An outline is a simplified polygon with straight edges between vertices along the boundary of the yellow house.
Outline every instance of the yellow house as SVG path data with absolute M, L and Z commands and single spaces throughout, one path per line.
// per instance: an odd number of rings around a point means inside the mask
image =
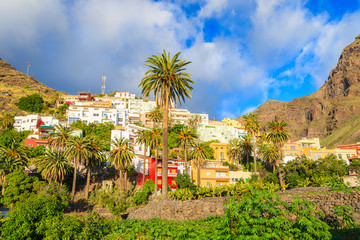
M 228 143 L 210 143 L 210 147 L 214 150 L 214 156 L 215 160 L 223 162 L 226 161 L 232 164 L 237 164 L 236 163 L 236 162 L 234 163 L 234 161 L 228 157 L 227 152 L 231 147 L 232 146 Z
M 283 149 L 282 147 L 283 155 L 286 156 L 294 156 L 294 157 L 302 155 L 302 148 L 301 143 L 295 142 L 296 141 L 291 141 L 289 142 L 284 144 Z
M 209 125 L 216 126 L 227 126 L 227 123 L 222 121 L 213 120 L 209 120 Z
M 200 185 L 203 186 L 219 186 L 229 184 L 230 179 L 229 168 L 228 166 L 222 166 L 220 161 L 205 161 L 201 167 L 200 168 Z M 192 167 L 192 177 L 195 181 L 195 184 L 197 184 L 197 168 L 195 164 L 193 164 Z
M 240 122 L 230 118 L 225 118 L 221 121 L 224 122 L 225 122 L 227 126 L 235 127 L 240 128 L 244 128 L 244 127 Z

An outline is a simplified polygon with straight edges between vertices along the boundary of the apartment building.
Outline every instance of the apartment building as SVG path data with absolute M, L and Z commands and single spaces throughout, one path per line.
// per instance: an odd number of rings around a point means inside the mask
M 231 164 L 236 164 L 236 161 L 228 157 L 227 152 L 231 147 L 232 146 L 228 143 L 211 143 L 210 146 L 214 151 L 214 156 L 215 160 L 222 162 L 226 162 L 225 161 Z
M 235 127 L 240 128 L 244 128 L 244 127 L 240 122 L 230 118 L 225 118 L 221 121 L 225 123 L 226 123 L 227 126 Z
M 59 120 L 54 118 L 53 116 L 48 116 L 32 115 L 28 115 L 26 116 L 15 116 L 14 119 L 14 129 L 18 131 L 22 131 L 29 130 L 31 131 L 36 130 L 36 125 L 38 120 L 41 119 L 45 126 L 52 126 L 57 125 L 59 124 Z
M 117 109 L 112 107 L 103 106 L 103 107 L 99 106 L 95 106 L 90 104 L 91 105 L 70 105 L 68 111 L 67 110 L 68 120 L 68 124 L 73 124 L 71 123 L 78 121 L 76 120 L 80 120 L 87 124 L 92 123 L 111 123 L 115 125 L 118 125 L 119 115 Z
M 219 161 L 211 161 L 209 160 L 204 162 L 200 168 L 200 186 L 219 186 L 229 184 L 230 180 L 229 166 L 222 166 L 221 162 Z M 192 177 L 195 181 L 195 184 L 197 184 L 197 168 L 195 164 L 193 164 L 191 174 L 192 172 Z

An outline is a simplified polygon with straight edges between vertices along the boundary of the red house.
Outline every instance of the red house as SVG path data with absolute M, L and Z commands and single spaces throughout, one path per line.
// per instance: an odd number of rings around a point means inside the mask
M 52 140 L 50 139 L 25 139 L 25 145 L 24 143 L 25 147 L 33 148 L 31 147 L 36 148 L 38 146 L 44 145 L 42 146 L 47 147 L 49 143 Z
M 168 185 L 173 189 L 177 188 L 177 185 L 174 180 L 178 173 L 178 166 L 177 162 L 170 159 L 169 158 L 168 165 Z M 154 183 L 155 181 L 155 159 L 151 156 L 150 161 L 148 168 L 149 170 L 147 175 L 145 175 L 145 181 L 150 178 Z M 158 188 L 161 189 L 162 183 L 162 160 L 158 158 L 158 163 L 157 182 Z M 138 173 L 137 175 L 138 185 L 142 186 L 143 184 L 142 179 L 143 175 L 142 173 Z
M 90 92 L 79 92 L 78 95 L 78 99 L 80 102 L 83 101 L 91 101 L 91 96 Z

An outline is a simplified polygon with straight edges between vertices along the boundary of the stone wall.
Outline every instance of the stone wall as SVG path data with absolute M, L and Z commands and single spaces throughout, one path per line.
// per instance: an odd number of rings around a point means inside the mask
M 209 216 L 224 215 L 225 209 L 223 205 L 230 197 L 221 197 L 219 198 L 205 198 L 197 200 L 178 201 L 172 200 L 154 200 L 143 207 L 135 209 L 129 209 L 129 213 L 128 218 L 133 219 L 139 219 L 144 220 L 152 218 L 159 218 L 169 220 L 177 220 L 179 221 L 201 219 Z M 314 188 L 302 188 L 289 190 L 279 194 L 282 200 L 289 202 L 293 201 L 293 197 L 299 196 L 316 204 L 328 217 L 333 215 L 332 207 L 338 205 L 346 204 L 352 206 L 356 212 L 354 215 L 355 220 L 360 223 L 360 192 L 354 191 L 348 194 L 341 192 L 327 192 L 330 187 L 318 187 Z

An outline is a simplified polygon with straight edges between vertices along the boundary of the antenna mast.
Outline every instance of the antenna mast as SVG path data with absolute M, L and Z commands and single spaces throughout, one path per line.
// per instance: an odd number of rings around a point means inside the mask
M 102 76 L 102 88 L 101 86 L 102 90 L 102 94 L 104 95 L 105 94 L 105 90 L 106 76 Z

